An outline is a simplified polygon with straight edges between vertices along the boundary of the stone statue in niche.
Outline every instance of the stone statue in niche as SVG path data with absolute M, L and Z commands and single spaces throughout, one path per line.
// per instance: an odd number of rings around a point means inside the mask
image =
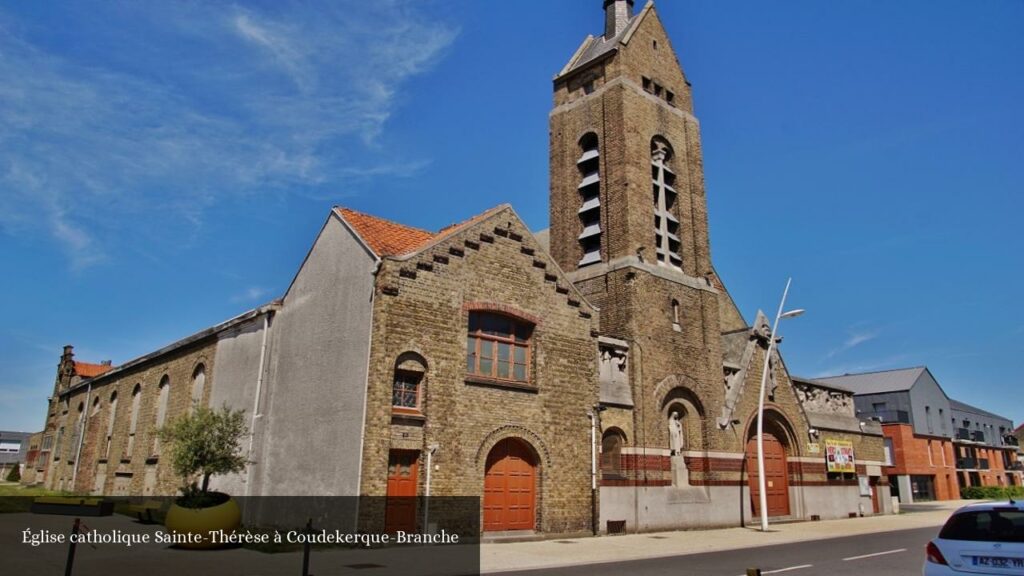
M 602 382 L 613 383 L 628 383 L 627 362 L 627 351 L 613 347 L 602 347 L 600 358 L 600 378 Z
M 672 457 L 681 453 L 684 443 L 684 433 L 681 420 L 681 414 L 677 411 L 673 411 L 669 419 L 670 446 Z
M 678 410 L 673 410 L 668 422 L 669 430 L 671 454 L 672 479 L 673 485 L 678 488 L 689 486 L 688 475 L 688 471 L 683 453 L 683 449 L 685 445 L 685 435 L 682 420 L 682 416 Z

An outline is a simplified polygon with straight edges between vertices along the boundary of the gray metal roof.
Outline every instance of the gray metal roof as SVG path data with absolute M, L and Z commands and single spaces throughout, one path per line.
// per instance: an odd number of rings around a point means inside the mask
M 837 385 L 850 390 L 857 394 L 873 394 L 906 391 L 912 387 L 926 370 L 925 366 L 916 367 L 903 369 L 828 377 L 819 377 L 814 380 L 831 385 Z
M 567 65 L 556 75 L 556 79 L 583 68 L 609 54 L 618 50 L 620 44 L 627 44 L 635 29 L 643 18 L 653 9 L 653 2 L 649 2 L 637 14 L 633 15 L 620 33 L 611 39 L 607 39 L 603 36 L 589 36 Z
M 1010 421 L 1010 419 L 984 410 L 956 400 L 950 399 L 950 404 L 952 409 L 964 412 L 968 412 L 972 413 L 997 419 Z
M 837 385 L 833 383 L 826 383 L 819 379 L 813 379 L 790 375 L 790 379 L 795 383 L 802 383 L 823 388 L 851 394 L 855 392 L 852 389 Z
M 633 16 L 630 22 L 620 34 L 609 40 L 602 36 L 592 37 L 588 44 L 583 50 L 579 58 L 571 67 L 567 72 L 584 67 L 588 64 L 617 49 L 622 37 L 627 33 L 638 16 Z

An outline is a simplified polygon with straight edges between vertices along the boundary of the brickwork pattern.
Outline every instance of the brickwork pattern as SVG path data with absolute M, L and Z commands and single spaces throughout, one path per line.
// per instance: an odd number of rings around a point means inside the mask
M 165 375 L 169 377 L 171 386 L 165 423 L 187 411 L 192 404 L 192 377 L 197 366 L 204 365 L 206 378 L 203 394 L 203 405 L 208 403 L 214 380 L 214 354 L 217 339 L 209 339 L 186 348 L 173 352 L 150 363 L 97 380 L 90 393 L 88 386 L 74 387 L 53 400 L 59 407 L 48 418 L 46 429 L 54 432 L 64 427 L 64 440 L 49 466 L 44 483 L 47 488 L 108 495 L 175 495 L 182 483 L 154 452 L 156 437 L 155 431 L 159 383 Z M 128 451 L 133 389 L 140 384 L 141 394 L 135 434 L 130 455 Z M 77 476 L 74 471 L 77 446 L 74 436 L 79 405 L 89 417 L 83 417 L 84 433 Z M 107 445 L 111 394 L 117 393 L 116 410 L 109 451 Z
M 585 412 L 597 403 L 597 340 L 591 335 L 597 326 L 596 311 L 577 294 L 511 209 L 505 209 L 407 260 L 385 259 L 377 276 L 363 463 L 362 494 L 386 495 L 388 450 L 410 448 L 423 451 L 431 444 L 438 444 L 430 491 L 434 495 L 482 495 L 485 462 L 490 448 L 505 437 L 517 437 L 530 445 L 537 459 L 537 528 L 546 533 L 584 532 L 590 525 L 590 422 Z M 466 346 L 469 309 L 492 309 L 535 322 L 532 335 L 530 381 L 526 386 L 503 384 L 467 377 Z M 412 422 L 392 412 L 391 390 L 397 358 L 411 351 L 425 359 L 427 372 L 421 384 L 423 420 Z M 419 475 L 420 493 L 424 493 L 425 474 Z

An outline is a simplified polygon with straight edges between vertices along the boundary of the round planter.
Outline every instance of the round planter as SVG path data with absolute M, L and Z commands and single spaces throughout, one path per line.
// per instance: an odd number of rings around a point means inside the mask
M 213 543 L 210 534 L 219 530 L 229 534 L 233 532 L 240 526 L 241 518 L 241 512 L 237 502 L 229 497 L 224 503 L 205 508 L 186 508 L 174 503 L 167 512 L 165 525 L 170 533 L 201 535 L 204 541 L 197 543 L 177 544 L 179 548 L 194 549 L 210 549 L 222 547 L 224 545 Z

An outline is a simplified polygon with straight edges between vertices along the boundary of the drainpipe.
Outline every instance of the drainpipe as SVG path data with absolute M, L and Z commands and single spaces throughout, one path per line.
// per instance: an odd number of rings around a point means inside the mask
M 77 475 L 80 464 L 81 455 L 84 439 L 86 432 L 91 409 L 90 405 L 92 385 L 91 380 L 87 387 L 87 394 L 83 410 L 83 415 L 76 450 L 76 454 L 71 483 L 72 491 L 75 491 Z
M 597 420 L 595 412 L 588 410 L 587 415 L 591 421 L 591 501 L 592 523 L 592 532 L 595 537 L 598 533 L 597 502 L 596 494 L 597 492 L 596 475 L 596 432 Z
M 263 416 L 260 414 L 261 394 L 265 370 L 266 353 L 268 336 L 270 311 L 266 310 L 263 317 L 263 332 L 261 340 L 261 347 L 259 363 L 259 371 L 257 377 L 255 395 L 250 428 L 250 435 L 247 456 L 249 460 L 246 482 L 246 495 L 252 495 L 252 472 L 253 464 L 251 460 L 254 447 L 254 439 L 257 420 Z
M 363 406 L 361 418 L 358 459 L 357 457 L 356 484 L 354 494 L 349 495 L 360 496 L 362 491 L 363 461 L 365 456 L 366 434 L 366 421 L 369 397 L 370 373 L 371 373 L 370 362 L 372 357 L 373 335 L 376 284 L 377 276 L 382 266 L 382 260 L 374 254 L 374 264 L 371 272 L 370 287 L 370 298 L 369 302 L 370 310 L 369 318 L 365 367 L 366 373 L 363 388 Z M 353 521 L 354 531 L 359 529 L 358 520 L 361 514 L 361 498 L 356 498 L 356 509 Z
M 425 533 L 430 533 L 429 522 L 429 509 L 431 490 L 432 468 L 433 470 L 432 458 L 439 448 L 439 444 L 433 443 L 428 446 L 426 456 L 427 456 L 426 463 L 427 470 L 426 477 L 424 507 L 424 514 L 423 529 Z

